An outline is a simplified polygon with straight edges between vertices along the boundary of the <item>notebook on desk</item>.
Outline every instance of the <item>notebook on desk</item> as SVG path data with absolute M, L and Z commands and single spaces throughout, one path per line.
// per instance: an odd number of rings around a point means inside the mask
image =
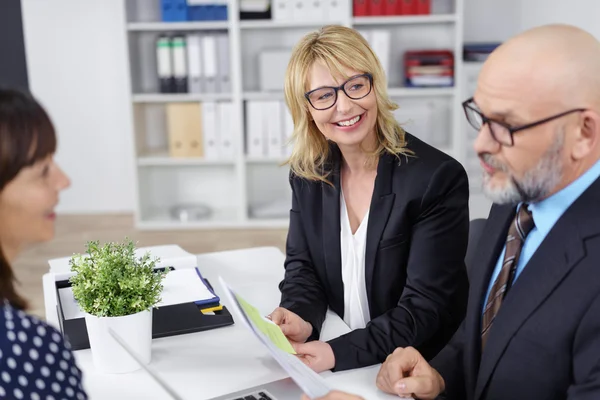
M 152 334 L 153 338 L 159 338 L 208 330 L 230 325 L 234 323 L 233 319 L 227 308 L 220 306 L 220 298 L 216 295 L 209 282 L 204 279 L 197 268 L 184 268 L 178 270 L 172 269 L 167 275 L 163 283 L 164 288 L 158 308 L 153 309 Z M 57 299 L 57 308 L 60 326 L 63 333 L 69 340 L 71 345 L 74 350 L 86 349 L 90 347 L 84 313 L 74 299 L 69 279 L 56 281 Z M 202 313 L 203 309 L 213 309 L 211 313 Z

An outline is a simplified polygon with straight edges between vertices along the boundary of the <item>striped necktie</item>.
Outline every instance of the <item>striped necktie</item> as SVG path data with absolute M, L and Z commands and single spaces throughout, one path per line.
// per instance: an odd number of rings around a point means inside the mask
M 492 287 L 483 314 L 483 318 L 481 335 L 483 351 L 492 325 L 496 316 L 499 311 L 504 298 L 510 287 L 514 278 L 521 250 L 526 237 L 535 225 L 531 213 L 528 209 L 526 204 L 522 204 L 513 222 L 510 226 L 506 242 L 506 249 L 501 270 Z

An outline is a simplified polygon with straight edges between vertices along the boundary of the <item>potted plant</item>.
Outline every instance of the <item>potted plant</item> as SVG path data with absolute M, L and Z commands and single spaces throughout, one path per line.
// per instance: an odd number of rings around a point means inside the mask
M 87 254 L 74 254 L 70 260 L 71 269 L 76 274 L 70 278 L 74 297 L 84 313 L 93 361 L 95 366 L 99 371 L 107 373 L 120 373 L 129 372 L 139 369 L 139 365 L 114 338 L 109 332 L 109 328 L 122 338 L 144 363 L 149 364 L 151 357 L 152 325 L 152 310 L 161 300 L 162 282 L 167 272 L 154 270 L 158 259 L 151 259 L 150 254 L 146 253 L 141 257 L 136 257 L 134 242 L 126 239 L 123 243 L 109 242 L 102 246 L 96 241 L 87 242 Z

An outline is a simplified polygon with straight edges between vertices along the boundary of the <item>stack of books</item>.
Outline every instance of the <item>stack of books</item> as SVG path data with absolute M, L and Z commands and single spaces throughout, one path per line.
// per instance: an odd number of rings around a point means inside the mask
M 421 51 L 407 51 L 404 56 L 405 76 L 405 83 L 407 87 L 446 87 L 454 85 L 454 59 L 452 51 L 448 50 L 423 50 Z

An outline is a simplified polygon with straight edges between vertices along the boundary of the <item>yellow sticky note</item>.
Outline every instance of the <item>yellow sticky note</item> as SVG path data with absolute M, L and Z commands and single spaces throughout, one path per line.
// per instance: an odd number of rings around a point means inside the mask
M 271 342 L 281 350 L 291 354 L 296 354 L 292 346 L 281 330 L 280 327 L 273 323 L 264 320 L 258 310 L 238 295 L 236 293 L 236 298 L 247 316 L 260 331 L 271 340 Z

